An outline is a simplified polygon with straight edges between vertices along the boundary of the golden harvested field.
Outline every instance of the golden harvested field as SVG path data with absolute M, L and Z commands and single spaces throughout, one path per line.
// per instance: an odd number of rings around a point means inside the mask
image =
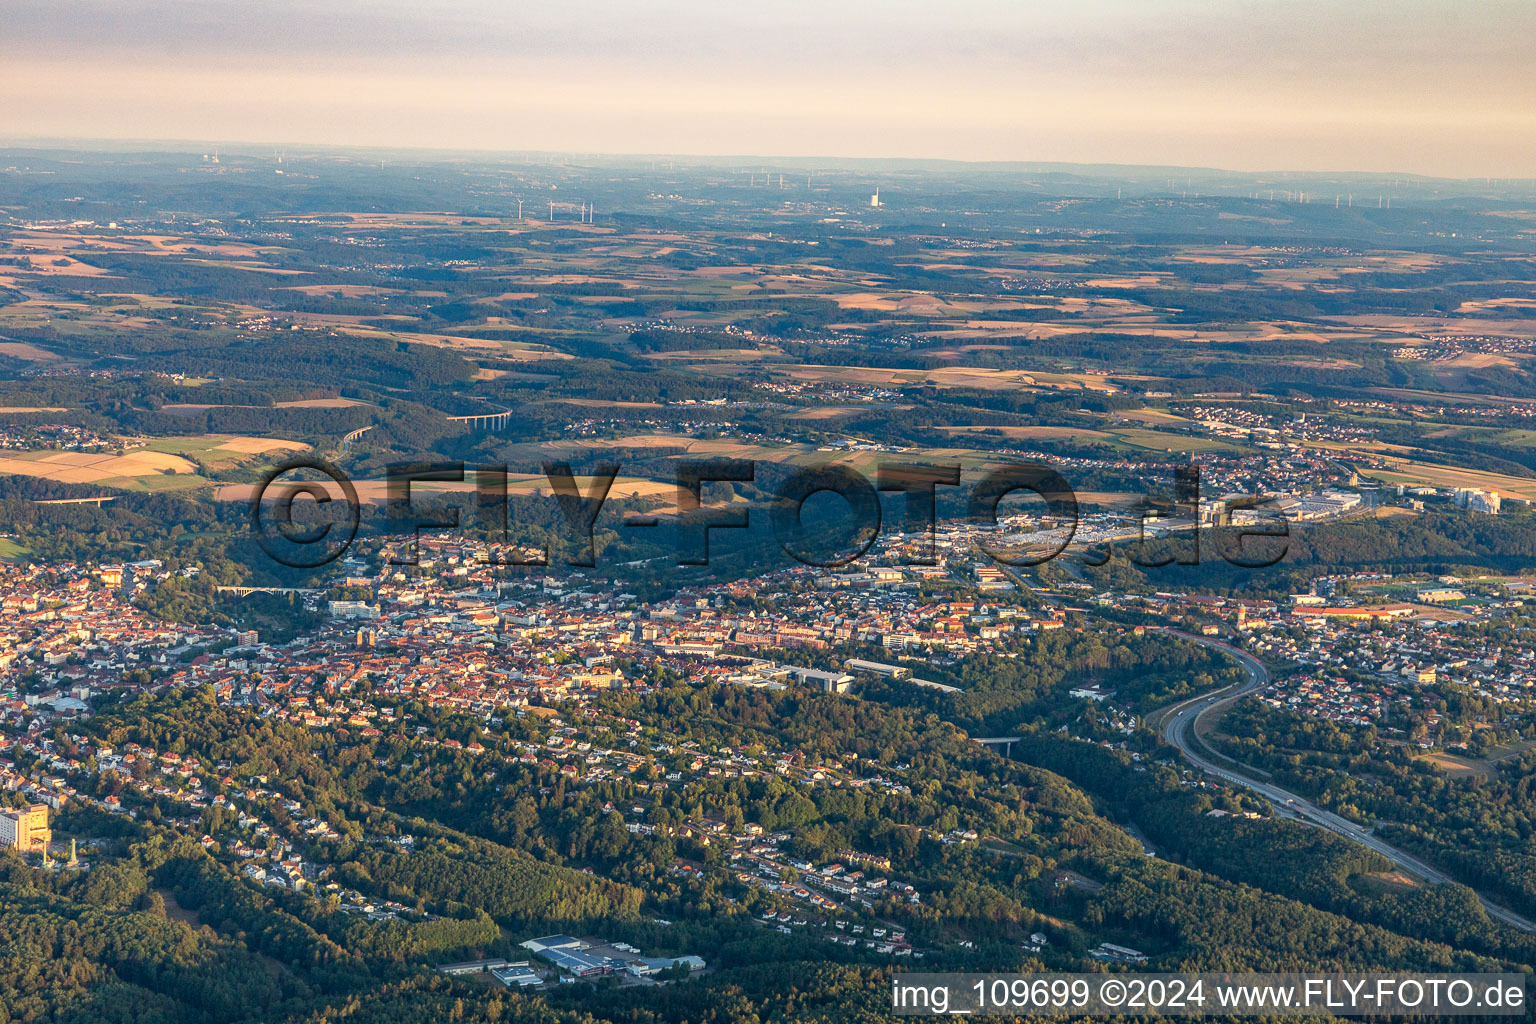
M 27 361 L 44 362 L 60 361 L 62 357 L 52 352 L 26 343 L 16 342 L 0 342 L 0 355 L 6 356 Z
M 247 504 L 255 494 L 257 485 L 250 483 L 227 483 L 215 485 L 212 492 L 215 499 L 222 501 L 235 501 Z M 325 489 L 333 501 L 342 501 L 346 498 L 340 487 L 330 480 L 323 480 L 312 481 Z M 266 496 L 267 501 L 274 500 L 281 495 L 280 485 L 274 485 Z
M 1532 327 L 1529 319 L 1496 319 L 1481 318 L 1459 319 L 1450 316 L 1430 317 L 1409 317 L 1387 314 L 1363 314 L 1359 315 L 1319 317 L 1324 321 L 1405 336 L 1430 334 L 1454 337 L 1472 337 L 1494 335 L 1505 335 L 1519 337 L 1529 336 Z
M 989 301 L 951 300 L 930 293 L 910 292 L 885 293 L 855 292 L 829 295 L 841 308 L 890 312 L 919 312 L 929 315 L 957 315 L 974 314 L 989 309 L 1008 309 L 1031 308 L 1030 304 L 1008 299 Z
M 1362 468 L 1362 475 L 1376 478 L 1391 484 L 1425 485 L 1443 488 L 1474 488 L 1497 492 L 1500 496 L 1536 500 L 1536 480 L 1468 468 L 1448 466 L 1422 460 L 1420 449 L 1378 442 L 1368 444 L 1314 441 L 1310 446 L 1349 455 L 1367 456 L 1382 460 L 1388 464 L 1388 469 Z
M 209 471 L 216 472 L 238 464 L 248 465 L 274 461 L 291 452 L 309 450 L 310 446 L 298 441 L 242 435 L 209 434 L 203 435 L 144 439 L 146 449 L 172 456 L 194 459 Z
M 1167 433 L 1139 428 L 1122 428 L 1115 431 L 1115 435 L 1127 443 L 1150 450 L 1163 451 L 1186 451 L 1193 452 L 1222 450 L 1227 451 L 1237 450 L 1236 446 L 1215 439 Z
M 1119 390 L 1106 376 L 1098 374 L 1079 373 L 1032 372 L 1031 376 L 1036 383 L 1045 386 L 1065 390 L 1087 390 L 1113 393 Z
M 33 458 L 37 461 L 53 464 L 75 466 L 89 466 L 104 462 L 115 457 L 106 455 L 72 451 L 52 452 L 44 451 L 28 452 L 19 457 Z
M 1482 312 L 1502 308 L 1508 308 L 1513 310 L 1524 309 L 1536 309 L 1536 299 L 1517 297 L 1502 297 L 1483 300 L 1470 300 L 1462 302 L 1456 311 L 1461 314 Z
M 1369 873 L 1363 876 L 1369 888 L 1385 893 L 1400 893 L 1409 892 L 1423 887 L 1423 882 L 1400 871 Z
M 1515 367 L 1517 358 L 1529 358 L 1528 353 L 1468 352 L 1464 352 L 1450 358 L 1434 360 L 1432 365 L 1439 367 L 1485 368 L 1494 366 Z
M 1079 502 L 1084 504 L 1102 506 L 1128 506 L 1144 499 L 1144 495 L 1126 492 L 1077 491 L 1076 495 Z
M 1486 774 L 1488 770 L 1488 765 L 1443 752 L 1428 752 L 1419 755 L 1414 759 L 1428 763 L 1454 777 L 1467 777 Z
M 335 324 L 341 333 L 380 340 L 399 341 L 467 350 L 466 355 L 486 354 L 517 361 L 564 360 L 574 358 L 568 354 L 545 346 L 527 342 L 466 337 L 406 330 L 383 330 L 354 324 L 350 318 L 315 314 L 294 314 L 295 319 L 321 320 Z
M 1180 425 L 1189 424 L 1189 420 L 1172 413 L 1151 409 L 1117 411 L 1114 415 L 1116 422 L 1125 421 L 1141 422 L 1155 427 L 1159 425 L 1166 426 L 1176 424 Z
M 98 483 L 119 478 L 138 478 L 166 474 L 196 474 L 197 467 L 187 459 L 161 452 L 139 451 L 120 456 L 79 452 L 38 450 L 0 458 L 0 473 L 32 476 L 64 483 Z
M 940 386 L 974 388 L 985 390 L 1006 390 L 1037 385 L 1037 379 L 1034 374 L 1017 371 L 996 370 L 983 368 L 956 367 L 937 369 L 925 372 L 917 371 L 918 379 Z
M 243 454 L 258 454 L 274 451 L 296 451 L 307 450 L 311 447 L 305 443 L 280 439 L 243 436 L 230 437 L 211 451 L 225 451 Z
M 942 367 L 929 370 L 831 366 L 813 364 L 767 363 L 756 367 L 773 375 L 800 381 L 822 383 L 880 385 L 918 385 L 926 383 L 941 387 L 958 387 L 988 390 L 1023 390 L 1043 388 L 1055 390 L 1088 390 L 1112 393 L 1120 390 L 1110 378 L 1095 374 L 1008 370 L 976 367 Z M 713 374 L 744 372 L 747 368 L 738 354 L 731 354 L 736 363 L 699 362 L 701 353 L 691 352 L 686 355 L 692 362 L 689 367 Z M 760 357 L 760 351 L 749 354 Z
M 812 407 L 785 414 L 785 419 L 807 421 L 820 421 L 831 420 L 854 415 L 867 411 L 886 411 L 912 409 L 911 405 L 897 405 L 863 406 L 855 404 L 821 407 Z
M 552 284 L 601 284 L 611 286 L 616 292 L 639 287 L 637 284 L 614 277 L 583 274 L 561 273 L 562 274 L 532 275 L 524 278 L 524 282 L 537 285 Z
M 688 449 L 692 444 L 704 444 L 684 435 L 648 434 L 636 434 L 599 442 L 576 440 L 566 440 L 546 442 L 538 446 L 541 451 L 552 453 L 578 453 L 611 449 L 633 449 L 678 448 Z
M 1452 392 L 1443 393 L 1416 389 L 1396 388 L 1368 388 L 1369 393 L 1396 399 L 1406 399 L 1412 401 L 1442 402 L 1452 399 L 1459 403 L 1482 405 L 1505 403 L 1518 403 L 1527 404 L 1536 402 L 1536 399 L 1513 397 L 1495 397 Z
M 264 263 L 229 260 L 220 260 L 188 257 L 185 262 L 191 264 L 198 264 L 223 268 L 241 270 L 270 275 L 281 276 L 306 276 L 310 271 L 294 269 L 272 267 Z
M 121 242 L 140 243 L 157 252 L 172 254 L 188 254 L 195 253 L 236 258 L 256 258 L 268 253 L 282 251 L 278 246 L 259 246 L 236 242 L 211 243 L 165 235 L 142 235 L 138 236 L 121 236 Z M 101 241 L 93 238 L 93 243 Z M 135 249 L 141 246 L 128 246 Z
M 115 276 L 106 270 L 66 256 L 45 256 L 22 254 L 19 258 L 28 261 L 27 265 L 13 268 L 15 272 L 26 274 L 54 275 L 82 277 L 109 278 Z
M 1149 273 L 1133 277 L 1127 276 L 1092 276 L 1088 278 L 1095 286 L 1127 289 L 1156 287 L 1167 282 L 1169 275 L 1158 273 Z

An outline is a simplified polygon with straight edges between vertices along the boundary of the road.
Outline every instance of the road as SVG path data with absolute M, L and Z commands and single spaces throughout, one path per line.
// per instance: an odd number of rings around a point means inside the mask
M 1226 643 L 1169 629 L 1162 631 L 1225 653 L 1237 660 L 1248 675 L 1241 684 L 1185 701 L 1170 708 L 1160 726 L 1163 739 L 1180 750 L 1186 759 L 1197 768 L 1226 782 L 1259 793 L 1271 801 L 1279 813 L 1328 830 L 1360 844 L 1388 859 L 1398 867 L 1432 884 L 1447 884 L 1455 880 L 1421 860 L 1382 841 L 1371 832 L 1276 785 L 1256 780 L 1219 767 L 1205 756 L 1206 751 L 1194 732 L 1195 720 L 1214 705 L 1232 702 L 1264 686 L 1269 680 L 1268 672 L 1259 661 L 1247 653 Z M 1536 932 L 1535 923 L 1489 900 L 1479 893 L 1478 898 L 1489 916 L 1521 931 Z

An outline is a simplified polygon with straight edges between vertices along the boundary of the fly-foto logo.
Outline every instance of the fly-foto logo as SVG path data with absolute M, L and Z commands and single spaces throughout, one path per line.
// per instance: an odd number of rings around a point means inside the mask
M 753 508 L 765 509 L 774 540 L 785 555 L 802 564 L 827 568 L 847 565 L 865 555 L 883 531 L 882 493 L 900 495 L 900 532 L 908 538 L 906 564 L 935 565 L 939 488 L 969 487 L 962 524 L 977 552 L 1006 566 L 1029 567 L 1053 560 L 1069 548 L 1079 529 L 1079 503 L 1074 489 L 1058 471 L 1040 463 L 1014 463 L 987 468 L 967 482 L 959 465 L 881 462 L 873 478 L 841 463 L 775 468 L 774 481 L 761 481 L 755 461 L 714 459 L 676 462 L 674 510 L 670 514 L 631 515 L 621 522 L 625 529 L 653 529 L 672 522 L 679 566 L 708 566 L 712 531 L 751 529 Z M 311 456 L 296 456 L 272 468 L 253 491 L 248 516 L 258 544 L 274 561 L 298 569 L 319 568 L 342 556 L 358 535 L 363 511 L 353 480 L 331 462 Z M 422 530 L 457 530 L 461 520 L 459 508 L 424 509 L 423 487 L 473 481 L 472 496 L 482 523 L 505 541 L 510 534 L 507 467 L 445 462 L 394 464 L 386 470 L 384 533 L 401 538 L 417 538 Z M 1129 538 L 1094 539 L 1081 556 L 1087 565 L 1103 565 L 1113 554 L 1117 542 L 1137 565 L 1199 564 L 1201 525 L 1198 466 L 1178 466 L 1173 472 L 1173 495 L 1145 499 L 1140 508 L 1140 528 Z M 567 538 L 564 561 L 569 566 L 594 567 L 597 563 L 596 528 L 620 469 L 617 463 L 600 463 L 585 471 L 585 487 L 568 462 L 546 462 L 540 467 L 559 512 L 558 528 Z M 1262 523 L 1216 530 L 1218 556 L 1236 567 L 1261 568 L 1276 564 L 1287 554 L 1288 522 L 1276 513 Z M 1044 507 L 1029 517 L 1029 530 L 1005 529 L 999 522 L 1003 501 L 1014 495 L 1033 495 Z M 740 500 L 705 503 L 705 489 L 709 484 L 762 486 L 771 496 L 765 503 Z M 818 494 L 837 495 L 848 511 L 830 527 L 823 516 L 807 524 L 806 505 Z M 1174 523 L 1186 531 L 1181 543 L 1148 544 L 1147 523 Z M 542 553 L 501 560 L 502 565 L 549 566 L 548 548 Z M 307 497 L 315 509 L 301 523 L 294 518 L 295 504 Z M 1263 499 L 1251 499 L 1243 507 L 1262 510 Z M 415 564 L 412 556 L 395 564 Z

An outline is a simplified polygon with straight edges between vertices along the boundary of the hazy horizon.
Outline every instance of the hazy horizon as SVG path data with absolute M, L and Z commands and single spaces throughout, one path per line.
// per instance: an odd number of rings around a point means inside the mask
M 722 9 L 693 0 L 669 0 L 643 7 L 585 0 L 550 8 L 506 9 L 482 0 L 451 0 L 427 12 L 394 2 L 327 0 L 240 5 L 228 0 L 87 0 L 64 9 L 41 0 L 14 0 L 0 52 L 12 70 L 0 83 L 0 135 L 55 139 L 276 140 L 278 144 L 447 150 L 770 155 L 1209 167 L 1241 172 L 1408 173 L 1450 177 L 1531 177 L 1536 163 L 1536 78 L 1524 50 L 1536 33 L 1536 5 L 1508 0 L 1469 5 L 1441 0 L 1276 3 L 1263 0 L 1093 0 L 1073 9 L 971 0 L 941 10 L 910 2 L 821 5 L 794 0 L 769 8 Z
M 1278 166 L 1246 168 L 1185 164 L 1153 164 L 1117 161 L 1006 159 L 974 159 L 892 153 L 866 156 L 826 153 L 649 152 L 557 149 L 495 148 L 297 142 L 281 139 L 213 139 L 0 135 L 0 150 L 36 150 L 40 152 L 159 153 L 218 154 L 226 161 L 247 158 L 258 162 L 279 153 L 289 164 L 309 154 L 388 154 L 397 159 L 418 158 L 425 162 L 479 159 L 537 163 L 536 157 L 572 164 L 662 160 L 689 162 L 698 167 L 772 162 L 772 169 L 796 167 L 830 172 L 878 169 L 861 165 L 889 165 L 894 169 L 932 164 L 982 168 L 1023 166 L 1037 172 L 1105 172 L 1106 179 L 1117 180 L 1111 172 L 1184 173 L 1222 177 L 1265 176 L 1396 178 L 1407 180 L 1462 182 L 1490 181 L 1494 184 L 1536 184 L 1536 173 L 1528 176 L 1471 175 L 1440 175 L 1391 167 L 1361 169 L 1284 167 Z

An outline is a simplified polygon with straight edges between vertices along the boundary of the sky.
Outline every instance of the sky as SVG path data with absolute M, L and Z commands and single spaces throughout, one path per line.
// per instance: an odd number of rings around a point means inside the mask
M 928 158 L 1181 165 L 1247 170 L 1392 171 L 1460 177 L 1536 177 L 1536 4 L 1529 0 L 777 0 L 556 0 L 7 0 L 0 21 L 0 139 L 88 138 L 602 153 Z

